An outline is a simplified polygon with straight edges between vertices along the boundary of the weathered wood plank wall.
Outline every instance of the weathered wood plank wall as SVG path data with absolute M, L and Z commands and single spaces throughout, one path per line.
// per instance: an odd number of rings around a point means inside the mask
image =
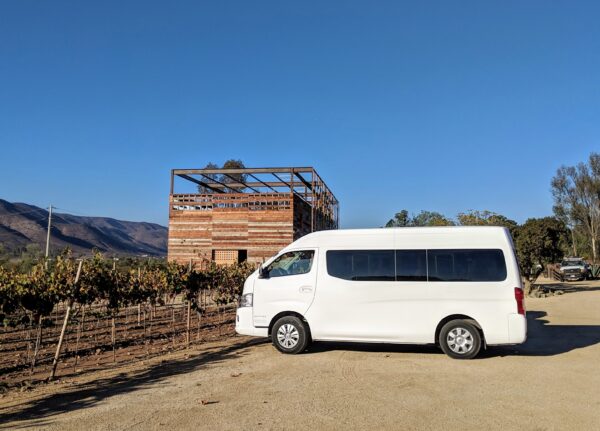
M 247 261 L 256 263 L 264 261 L 296 239 L 311 231 L 311 207 L 300 198 L 289 193 L 269 193 L 261 194 L 232 193 L 225 195 L 182 195 L 174 194 L 170 196 L 168 260 L 185 264 L 191 262 L 200 263 L 205 260 L 211 260 L 213 250 L 247 250 Z

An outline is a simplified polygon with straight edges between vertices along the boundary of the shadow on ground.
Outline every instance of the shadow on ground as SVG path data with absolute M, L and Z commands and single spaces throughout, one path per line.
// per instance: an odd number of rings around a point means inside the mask
M 197 356 L 185 359 L 167 360 L 152 366 L 140 372 L 134 372 L 133 374 L 123 373 L 111 377 L 103 378 L 49 395 L 39 399 L 25 403 L 21 406 L 10 408 L 10 412 L 4 413 L 0 412 L 0 429 L 9 429 L 15 427 L 14 421 L 28 421 L 26 425 L 19 424 L 20 427 L 34 428 L 49 424 L 48 418 L 62 413 L 91 407 L 105 399 L 116 395 L 123 394 L 142 389 L 147 386 L 156 384 L 169 377 L 187 373 L 200 369 L 206 366 L 220 363 L 247 354 L 248 348 L 265 342 L 260 339 L 251 339 L 238 342 L 232 345 L 222 348 L 213 348 Z
M 527 311 L 528 327 L 528 339 L 524 344 L 513 346 L 490 346 L 479 355 L 480 359 L 502 356 L 552 356 L 562 354 L 577 349 L 595 345 L 600 343 L 600 325 L 554 325 L 545 320 L 546 312 L 542 311 Z M 400 353 L 422 353 L 443 354 L 440 349 L 432 345 L 401 345 L 374 343 L 320 342 L 312 345 L 306 353 L 311 354 L 334 350 Z
M 585 291 L 600 291 L 600 286 L 597 281 L 590 281 L 568 282 L 569 281 L 561 282 L 557 281 L 550 283 L 545 282 L 538 284 L 534 282 L 535 286 L 555 291 L 559 290 L 565 293 L 571 293 Z
M 528 329 L 528 340 L 522 345 L 502 347 L 491 347 L 482 355 L 483 357 L 516 355 L 531 356 L 550 356 L 562 354 L 577 349 L 592 346 L 600 343 L 600 325 L 558 325 L 550 324 L 547 320 L 543 319 L 547 314 L 545 311 L 527 311 Z

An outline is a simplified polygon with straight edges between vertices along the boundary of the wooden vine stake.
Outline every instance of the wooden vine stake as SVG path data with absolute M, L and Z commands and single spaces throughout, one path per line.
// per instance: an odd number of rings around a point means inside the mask
M 191 346 L 190 345 L 190 339 L 191 319 L 191 301 L 188 301 L 187 306 L 187 324 L 186 339 L 187 347 Z
M 42 327 L 43 321 L 43 317 L 41 313 L 40 313 L 38 317 L 38 324 L 36 334 L 36 341 L 33 354 L 30 373 L 33 374 L 36 363 L 37 357 L 41 346 L 42 340 L 42 333 L 43 329 Z
M 138 304 L 137 309 L 138 316 L 137 317 L 137 326 L 140 327 L 141 323 L 141 304 Z M 138 269 L 138 283 L 141 279 L 141 270 L 139 266 Z
M 60 353 L 64 339 L 65 334 L 72 307 L 74 302 L 73 297 L 69 300 L 66 311 L 56 351 L 53 362 L 52 367 L 51 373 L 48 380 L 53 380 L 55 377 L 56 370 Z M 83 260 L 80 260 L 74 284 L 75 287 L 79 281 Z
M 188 298 L 187 305 L 187 312 L 186 333 L 186 344 L 189 349 L 190 344 L 190 340 L 191 318 L 191 302 Z M 193 264 L 192 263 L 192 259 L 190 259 L 188 271 L 189 272 L 189 276 L 191 276 Z

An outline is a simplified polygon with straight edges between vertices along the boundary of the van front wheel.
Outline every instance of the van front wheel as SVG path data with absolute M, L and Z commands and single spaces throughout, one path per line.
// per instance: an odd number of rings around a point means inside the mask
M 479 353 L 481 346 L 481 336 L 479 331 L 471 322 L 464 320 L 452 320 L 444 325 L 441 329 L 438 342 L 441 348 L 449 357 L 456 359 L 472 359 Z
M 271 336 L 273 345 L 282 353 L 293 354 L 299 353 L 305 350 L 308 345 L 309 341 L 308 331 L 306 326 L 302 320 L 294 316 L 285 316 L 276 321 L 272 329 Z

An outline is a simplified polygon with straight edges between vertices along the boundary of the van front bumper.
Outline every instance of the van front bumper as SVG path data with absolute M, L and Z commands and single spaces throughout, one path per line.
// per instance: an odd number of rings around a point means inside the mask
M 268 336 L 268 328 L 258 328 L 254 327 L 253 322 L 253 307 L 243 307 L 237 309 L 236 316 L 236 320 L 235 329 L 238 334 L 243 335 L 266 337 Z

